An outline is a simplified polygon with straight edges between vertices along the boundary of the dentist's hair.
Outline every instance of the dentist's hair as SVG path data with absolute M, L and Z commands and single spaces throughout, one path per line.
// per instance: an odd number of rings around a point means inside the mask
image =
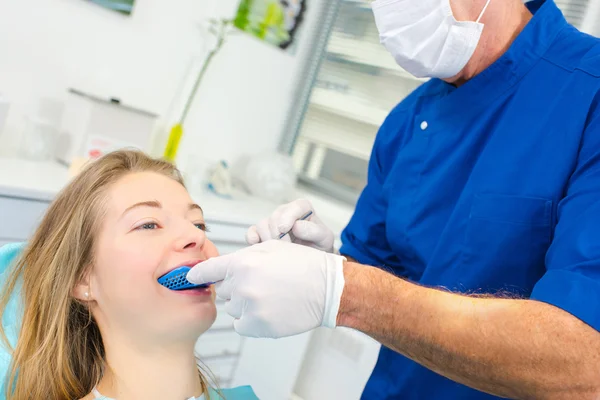
M 7 374 L 6 400 L 44 399 L 59 400 L 80 399 L 89 394 L 102 377 L 105 363 L 105 352 L 100 331 L 87 304 L 74 298 L 73 290 L 93 265 L 95 253 L 95 237 L 105 211 L 108 188 L 117 181 L 130 173 L 143 172 L 155 172 L 166 176 L 184 185 L 182 177 L 176 167 L 165 161 L 154 159 L 138 151 L 123 150 L 111 153 L 91 163 L 62 190 L 50 206 L 36 231 L 12 271 L 0 296 L 0 322 L 5 313 L 11 294 L 21 287 L 24 311 L 20 333 L 12 355 L 12 363 Z M 208 396 L 208 382 L 199 371 L 204 394 Z M 10 347 L 4 327 L 0 325 L 0 334 L 6 346 Z

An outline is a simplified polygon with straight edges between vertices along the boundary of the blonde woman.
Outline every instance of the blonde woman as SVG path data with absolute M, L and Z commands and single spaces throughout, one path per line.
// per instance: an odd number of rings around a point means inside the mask
M 195 340 L 215 321 L 216 311 L 212 288 L 173 292 L 159 285 L 156 278 L 181 265 L 194 265 L 219 253 L 207 237 L 202 209 L 192 201 L 176 168 L 168 163 L 153 159 L 137 151 L 117 151 L 88 165 L 55 199 L 32 238 L 5 274 L 6 287 L 0 299 L 3 341 L 8 346 L 7 336 L 12 336 L 12 358 L 3 383 L 6 400 L 44 399 L 61 400 L 85 399 L 147 400 L 220 399 L 256 399 L 249 387 L 216 393 L 198 369 L 194 351 Z M 18 323 L 11 319 L 15 304 L 20 302 Z M 10 328 L 16 325 L 21 329 L 17 336 Z

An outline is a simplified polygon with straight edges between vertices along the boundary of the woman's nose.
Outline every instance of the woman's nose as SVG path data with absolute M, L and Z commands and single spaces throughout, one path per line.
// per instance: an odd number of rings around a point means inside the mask
M 187 250 L 197 249 L 202 248 L 206 240 L 205 232 L 199 229 L 193 224 L 189 224 L 189 226 L 182 227 L 183 231 L 176 245 L 178 251 Z
M 184 249 L 193 248 L 197 247 L 197 242 L 191 242 L 187 243 L 184 247 Z

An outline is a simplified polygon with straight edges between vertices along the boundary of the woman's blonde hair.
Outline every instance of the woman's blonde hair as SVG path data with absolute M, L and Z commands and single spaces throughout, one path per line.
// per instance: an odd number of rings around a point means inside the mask
M 21 331 L 12 355 L 12 363 L 8 373 L 6 400 L 38 399 L 65 400 L 81 399 L 89 394 L 102 377 L 105 358 L 105 352 L 100 332 L 87 305 L 73 297 L 73 290 L 94 263 L 94 239 L 102 218 L 109 186 L 128 174 L 139 172 L 155 172 L 171 178 L 183 185 L 183 179 L 177 168 L 168 162 L 151 158 L 140 151 L 123 150 L 111 153 L 91 163 L 62 190 L 50 206 L 39 226 L 12 270 L 0 299 L 0 322 L 5 311 L 11 295 L 21 283 L 24 309 Z M 208 395 L 207 380 L 199 373 L 204 393 Z M 0 333 L 5 344 L 10 347 L 4 327 L 0 327 Z

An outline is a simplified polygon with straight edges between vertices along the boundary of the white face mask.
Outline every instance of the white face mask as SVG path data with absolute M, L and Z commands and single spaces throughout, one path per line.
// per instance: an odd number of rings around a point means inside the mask
M 479 42 L 484 25 L 479 22 L 488 6 L 490 1 L 488 0 L 476 22 L 464 21 L 458 21 L 454 18 L 450 4 L 450 0 L 377 0 L 372 5 L 373 11 L 381 42 L 392 55 L 401 67 L 416 77 L 450 78 L 458 74 L 465 66 L 472 56 Z

